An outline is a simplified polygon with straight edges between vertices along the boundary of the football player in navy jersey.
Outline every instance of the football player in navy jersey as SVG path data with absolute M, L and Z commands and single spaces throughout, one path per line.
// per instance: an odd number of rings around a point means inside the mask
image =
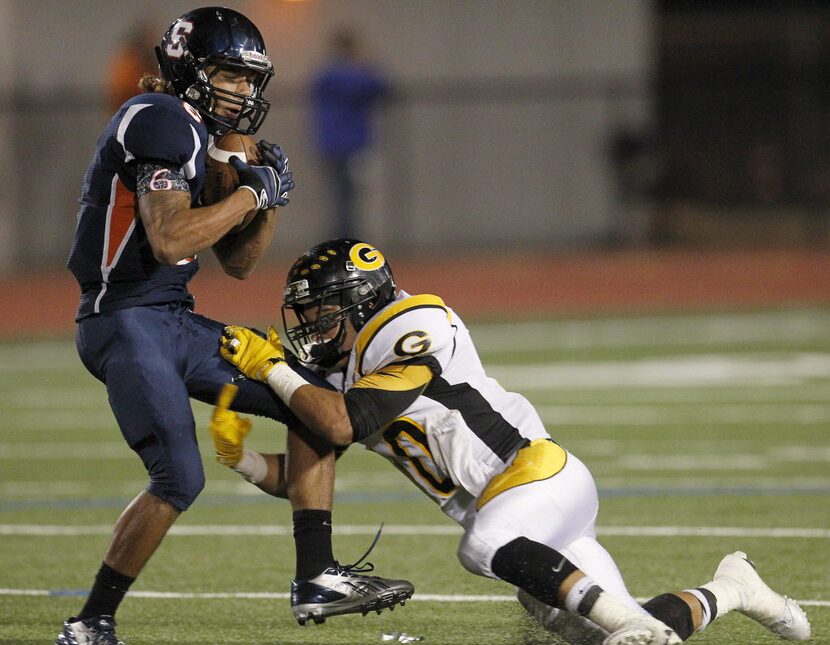
M 278 333 L 270 327 L 267 340 L 244 327 L 229 327 L 224 331 L 221 354 L 252 379 L 266 382 L 309 428 L 339 446 L 357 442 L 387 459 L 464 529 L 457 554 L 467 571 L 513 584 L 524 607 L 548 629 L 582 645 L 675 645 L 732 610 L 742 612 L 785 640 L 807 641 L 812 633 L 808 618 L 796 602 L 769 589 L 743 551 L 724 556 L 710 581 L 696 588 L 658 595 L 641 607 L 631 596 L 613 559 L 596 538 L 597 490 L 591 473 L 577 457 L 553 441 L 537 412 L 523 395 L 507 391 L 484 371 L 470 333 L 461 318 L 436 295 L 399 292 L 384 254 L 359 240 L 339 239 L 320 243 L 298 259 L 288 273 L 283 302 L 283 319 L 291 346 L 332 387 L 320 387 L 290 368 Z M 251 424 L 224 407 L 221 397 L 210 426 L 220 461 L 230 461 L 247 452 L 242 442 Z M 260 488 L 277 496 L 285 491 L 280 456 L 268 455 L 269 471 L 259 479 Z M 307 583 L 296 585 L 291 592 L 301 595 Z
M 277 221 L 276 207 L 286 205 L 295 182 L 281 148 L 262 140 L 259 144 L 263 165 L 251 165 L 232 157 L 241 186 L 217 204 L 202 206 L 199 199 L 205 177 L 205 155 L 213 137 L 233 131 L 253 136 L 270 108 L 262 93 L 274 72 L 258 28 L 238 11 L 209 6 L 184 14 L 169 27 L 156 50 L 161 75 L 140 80 L 144 93 L 125 102 L 104 129 L 84 179 L 76 230 L 68 264 L 82 291 L 77 317 L 76 344 L 84 366 L 107 387 L 109 400 L 124 439 L 141 459 L 150 481 L 121 514 L 86 603 L 78 615 L 66 620 L 57 645 L 117 644 L 114 615 L 122 599 L 179 514 L 190 506 L 205 484 L 189 398 L 214 403 L 223 385 L 235 381 L 239 387 L 233 408 L 284 422 L 289 428 L 287 445 L 290 456 L 288 493 L 293 506 L 298 580 L 308 580 L 338 565 L 331 551 L 331 510 L 335 457 L 330 447 L 304 430 L 288 409 L 265 385 L 246 379 L 216 354 L 217 339 L 224 325 L 195 313 L 187 285 L 198 269 L 197 254 L 211 248 L 226 273 L 241 280 L 249 275 L 269 244 Z M 393 601 L 373 586 L 367 592 L 381 610 Z M 343 575 L 357 581 L 370 579 L 346 568 Z M 232 232 L 252 210 L 257 212 L 245 227 Z M 247 466 L 265 469 L 265 462 Z M 316 597 L 325 603 L 324 589 Z

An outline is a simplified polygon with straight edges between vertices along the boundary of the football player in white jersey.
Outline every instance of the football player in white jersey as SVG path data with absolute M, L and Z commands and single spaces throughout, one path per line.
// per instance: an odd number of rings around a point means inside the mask
M 457 554 L 464 567 L 477 575 L 505 580 L 519 588 L 519 600 L 538 621 L 555 630 L 566 611 L 583 618 L 579 640 L 614 645 L 679 643 L 732 609 L 748 615 L 784 639 L 807 640 L 811 629 L 803 610 L 792 600 L 770 590 L 741 551 L 723 557 L 712 581 L 698 588 L 663 594 L 641 606 L 631 597 L 612 558 L 596 539 L 597 491 L 591 474 L 581 461 L 550 438 L 536 410 L 525 397 L 505 390 L 485 373 L 468 330 L 457 314 L 435 295 L 411 295 L 397 289 L 389 266 L 381 252 L 365 242 L 341 239 L 321 243 L 299 258 L 289 271 L 282 310 L 288 339 L 301 360 L 324 375 L 332 389 L 311 385 L 287 365 L 280 337 L 271 327 L 267 339 L 244 327 L 226 327 L 220 353 L 249 378 L 267 383 L 309 429 L 338 447 L 357 442 L 387 458 L 465 530 Z M 219 459 L 271 494 L 284 495 L 284 459 L 247 450 L 241 444 L 251 425 L 227 409 L 230 392 L 216 409 L 211 427 Z

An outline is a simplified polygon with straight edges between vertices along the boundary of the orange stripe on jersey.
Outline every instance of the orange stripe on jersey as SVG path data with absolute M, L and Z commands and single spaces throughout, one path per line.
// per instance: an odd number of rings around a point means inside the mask
M 116 179 L 114 189 L 114 198 L 109 214 L 107 247 L 106 262 L 106 267 L 111 267 L 121 246 L 130 232 L 136 216 L 135 193 L 127 189 L 120 179 Z

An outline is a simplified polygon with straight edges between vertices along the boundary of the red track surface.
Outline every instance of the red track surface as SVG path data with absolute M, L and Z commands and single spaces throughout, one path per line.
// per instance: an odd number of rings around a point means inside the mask
M 577 314 L 663 311 L 677 309 L 715 309 L 815 304 L 830 304 L 830 254 L 819 249 L 809 250 L 615 252 L 607 254 L 540 254 L 532 251 L 525 255 L 468 254 L 461 256 L 390 260 L 399 286 L 411 293 L 436 293 L 468 320 L 477 317 L 525 317 L 538 314 L 569 315 Z M 65 334 L 72 331 L 79 290 L 69 272 L 5 276 L 0 278 L 0 336 L 19 336 Z M 199 312 L 226 322 L 258 324 L 278 319 L 281 289 L 287 265 L 261 266 L 250 280 L 239 282 L 213 270 L 202 270 L 191 284 Z

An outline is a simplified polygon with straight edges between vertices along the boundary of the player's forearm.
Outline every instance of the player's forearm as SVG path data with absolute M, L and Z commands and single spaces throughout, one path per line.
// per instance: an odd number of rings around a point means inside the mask
M 309 384 L 299 387 L 291 396 L 289 406 L 294 413 L 310 431 L 336 446 L 346 446 L 351 444 L 353 440 L 353 433 L 344 398 L 342 394 Z
M 257 206 L 250 190 L 238 190 L 227 198 L 213 205 L 194 209 L 190 208 L 189 193 L 178 191 L 150 192 L 139 198 L 139 212 L 152 249 L 159 262 L 172 265 L 212 246 L 219 240 L 251 210 Z
M 249 276 L 271 243 L 277 222 L 277 209 L 273 208 L 264 211 L 260 211 L 248 225 L 238 233 L 224 236 L 213 245 L 213 250 L 223 269 L 228 275 L 242 280 Z

